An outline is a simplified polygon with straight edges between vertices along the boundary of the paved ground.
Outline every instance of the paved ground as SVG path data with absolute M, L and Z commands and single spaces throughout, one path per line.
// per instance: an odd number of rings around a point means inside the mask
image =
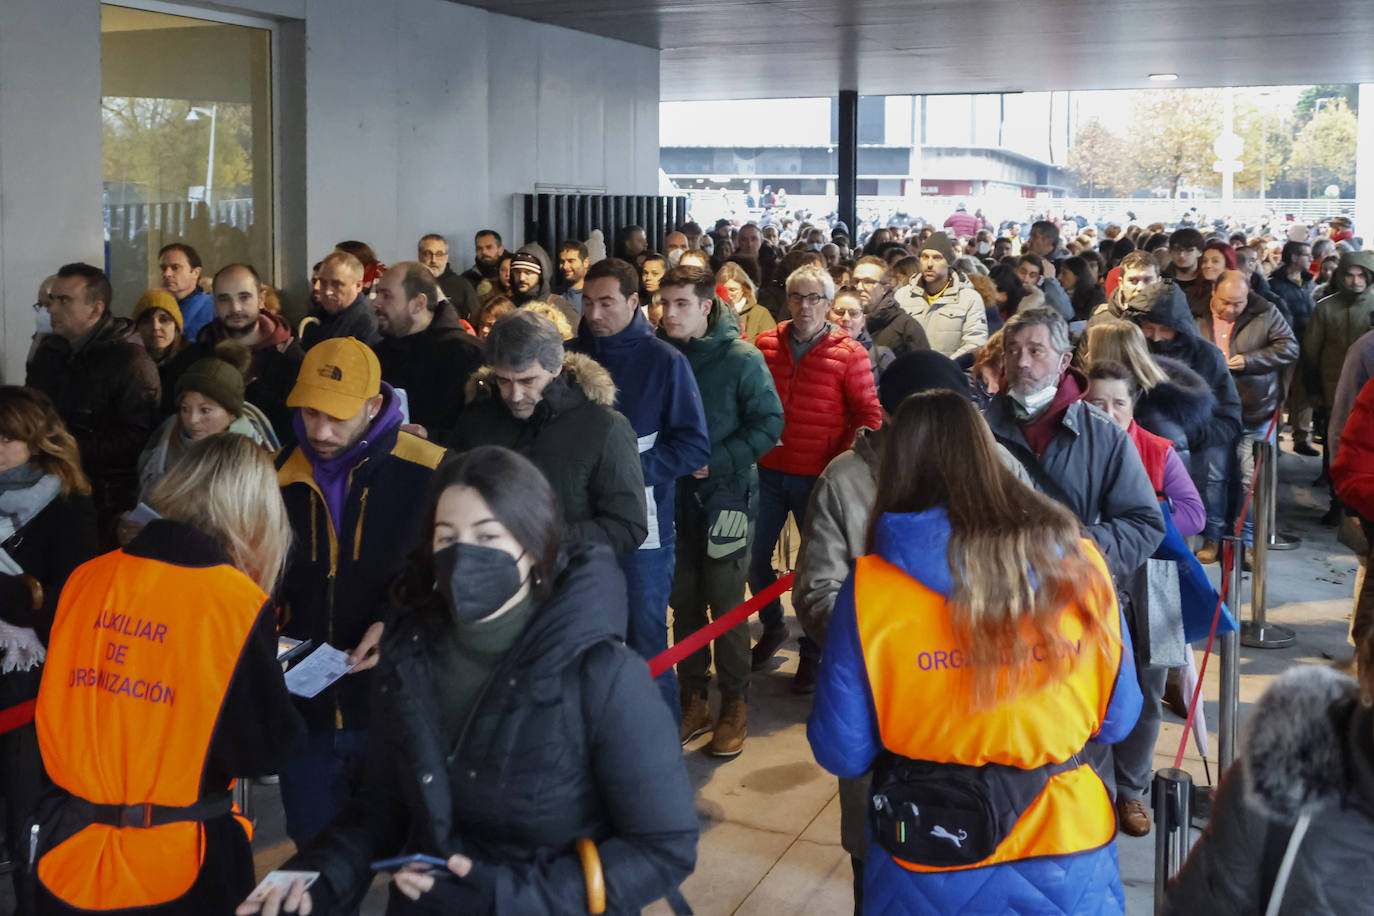
M 839 812 L 835 780 L 813 762 L 804 734 L 810 700 L 793 696 L 786 690 L 796 663 L 795 640 L 781 655 L 779 667 L 755 677 L 749 738 L 744 754 L 721 764 L 699 752 L 705 737 L 687 748 L 685 758 L 695 789 L 703 829 L 696 873 L 684 884 L 683 892 L 699 916 L 734 914 L 847 914 L 852 908 L 849 858 L 839 846 Z M 1320 469 L 1319 460 L 1284 454 L 1280 463 L 1280 529 L 1304 539 L 1299 550 L 1271 554 L 1268 583 L 1271 620 L 1296 627 L 1297 645 L 1276 652 L 1241 648 L 1241 716 L 1276 673 L 1295 663 L 1349 658 L 1346 636 L 1356 564 L 1354 557 L 1335 542 L 1334 529 L 1320 527 L 1318 520 L 1326 506 L 1325 493 L 1309 486 Z M 1130 915 L 1143 916 L 1152 912 L 1153 838 L 1122 838 L 1117 842 Z M 259 822 L 256 858 L 261 873 L 280 863 L 292 851 L 284 835 L 275 789 L 259 787 L 256 798 Z M 1214 657 L 1205 674 L 1206 715 L 1210 729 L 1210 772 L 1215 779 L 1217 668 Z M 1166 712 L 1158 746 L 1157 766 L 1172 766 L 1183 723 Z M 1202 762 L 1190 741 L 1184 764 L 1198 782 L 1207 782 Z M 385 901 L 385 889 L 379 885 L 368 898 L 363 913 L 381 914 Z M 658 916 L 670 912 L 661 902 L 645 911 Z

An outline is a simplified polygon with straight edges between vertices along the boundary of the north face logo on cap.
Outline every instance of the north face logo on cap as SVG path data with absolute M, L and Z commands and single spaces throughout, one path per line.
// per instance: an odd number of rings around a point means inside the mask
M 318 371 L 320 377 L 329 379 L 335 381 L 342 381 L 344 375 L 338 366 L 323 365 Z

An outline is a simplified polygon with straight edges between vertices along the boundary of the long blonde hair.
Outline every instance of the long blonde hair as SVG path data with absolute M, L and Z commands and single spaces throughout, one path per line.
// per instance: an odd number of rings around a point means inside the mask
M 988 707 L 1026 688 L 1034 688 L 1064 678 L 1076 657 L 1060 627 L 1064 614 L 1075 614 L 1082 626 L 1084 644 L 1105 651 L 1116 644 L 1098 616 L 1111 606 L 1112 586 L 1082 547 L 1079 521 L 1063 506 L 1024 485 L 1002 464 L 986 422 L 964 395 L 936 389 L 910 396 L 900 406 L 887 433 L 869 536 L 869 551 L 874 548 L 874 533 L 884 513 L 912 513 L 943 507 L 951 528 L 947 560 L 953 586 L 948 602 L 951 623 L 973 666 L 973 706 Z M 1043 646 L 1048 663 L 1036 663 L 1035 650 Z
M 744 268 L 740 265 L 732 261 L 727 261 L 720 267 L 715 276 L 716 285 L 720 286 L 732 280 L 740 285 L 744 292 L 745 306 L 750 309 L 757 305 L 756 292 L 756 286 Z
M 1090 328 L 1087 333 L 1084 357 L 1086 364 L 1108 361 L 1119 363 L 1127 368 L 1137 380 L 1141 389 L 1147 392 L 1162 383 L 1168 381 L 1168 377 L 1150 353 L 1143 333 L 1139 327 L 1131 322 L 1119 319 L 1110 319 Z
M 144 500 L 165 518 L 187 524 L 216 539 L 230 556 L 231 562 L 269 594 L 274 590 L 284 568 L 291 532 L 273 463 L 267 453 L 245 436 L 221 432 L 189 445 L 187 453 L 154 485 Z
M 78 444 L 61 419 L 50 399 L 38 389 L 16 386 L 2 386 L 0 390 L 0 436 L 25 443 L 30 450 L 30 462 L 46 473 L 53 474 L 59 479 L 62 495 L 89 495 L 92 487 L 82 469 Z

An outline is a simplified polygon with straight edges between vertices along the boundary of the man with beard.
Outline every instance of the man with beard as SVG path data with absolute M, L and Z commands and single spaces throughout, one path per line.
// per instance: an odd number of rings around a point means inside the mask
M 265 309 L 265 291 L 255 268 L 248 264 L 231 264 L 221 269 L 214 277 L 213 290 L 216 318 L 201 333 L 200 347 L 208 353 L 222 340 L 234 340 L 249 349 L 251 358 L 245 377 L 245 399 L 263 411 L 271 422 L 285 449 L 295 442 L 285 401 L 297 378 L 305 352 L 294 339 L 289 326 L 281 316 Z
M 483 285 L 491 286 L 490 281 L 497 276 L 501 259 L 506 253 L 500 234 L 493 229 L 482 229 L 474 236 L 475 260 L 473 267 L 463 273 L 462 278 L 466 280 L 476 289 L 479 296 L 484 295 Z
M 559 270 L 563 280 L 561 294 L 578 313 L 582 313 L 583 290 L 585 278 L 590 265 L 588 248 L 585 244 L 574 239 L 563 241 L 559 247 Z
M 345 251 L 337 248 L 322 260 L 317 281 L 317 307 L 300 326 L 301 346 L 307 351 L 323 340 L 335 338 L 354 337 L 369 346 L 375 345 L 380 338 L 375 317 L 370 307 L 364 281 L 365 270 L 362 261 Z
M 478 298 L 474 285 L 453 270 L 449 257 L 449 245 L 443 236 L 431 233 L 422 237 L 418 244 L 418 259 L 434 276 L 444 296 L 453 306 L 457 317 L 469 321 L 478 309 Z
M 552 273 L 549 257 L 537 243 L 530 243 L 518 250 L 511 259 L 510 274 L 511 300 L 518 309 L 535 302 L 545 302 L 559 309 L 575 331 L 582 317 L 563 297 L 552 294 L 550 280 Z
M 457 426 L 465 401 L 465 389 L 469 379 L 484 363 L 481 342 L 462 328 L 451 303 L 443 299 L 431 268 L 417 262 L 402 262 L 391 266 L 378 282 L 372 304 L 383 339 L 374 350 L 381 366 L 382 378 L 396 390 L 408 410 L 408 422 L 401 427 L 405 432 L 439 443 Z

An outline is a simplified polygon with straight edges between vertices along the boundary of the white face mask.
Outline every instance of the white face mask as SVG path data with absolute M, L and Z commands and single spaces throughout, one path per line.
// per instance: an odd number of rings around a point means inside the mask
M 987 242 L 979 242 L 977 246 L 977 250 L 980 255 L 986 255 L 990 253 L 991 249 L 991 245 Z
M 1023 394 L 1013 390 L 1009 392 L 1011 397 L 1020 404 L 1029 414 L 1034 415 L 1051 403 L 1057 393 L 1057 386 L 1053 384 L 1037 392 Z
M 52 332 L 52 323 L 50 311 L 46 307 L 35 310 L 36 334 L 47 334 Z
M 671 249 L 667 255 L 667 260 L 670 267 L 677 267 L 684 253 L 685 249 Z

